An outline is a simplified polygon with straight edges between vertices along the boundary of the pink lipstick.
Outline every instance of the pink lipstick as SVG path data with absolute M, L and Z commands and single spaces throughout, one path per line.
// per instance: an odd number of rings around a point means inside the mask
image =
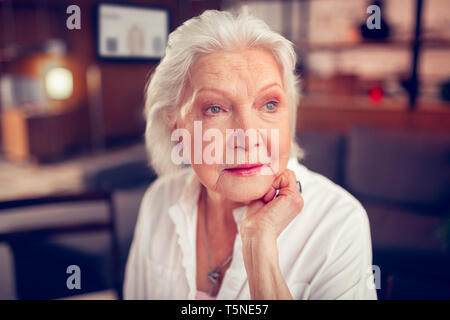
M 263 164 L 257 163 L 255 164 L 247 164 L 237 165 L 237 166 L 225 169 L 225 171 L 233 175 L 241 177 L 249 177 L 258 174 Z

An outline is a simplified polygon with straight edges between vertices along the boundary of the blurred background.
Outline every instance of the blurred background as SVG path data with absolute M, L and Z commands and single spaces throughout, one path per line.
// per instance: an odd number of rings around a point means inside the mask
M 184 0 L 118 2 L 49 0 L 0 0 L 0 299 L 120 298 L 125 264 L 132 238 L 141 197 L 156 176 L 147 166 L 144 142 L 143 94 L 146 80 L 163 54 L 168 34 L 184 21 L 209 9 L 236 9 L 244 5 L 294 43 L 298 55 L 297 70 L 302 79 L 302 96 L 297 119 L 297 139 L 306 152 L 303 162 L 307 167 L 326 176 L 355 195 L 366 208 L 370 220 L 373 252 L 373 264 L 379 267 L 380 285 L 377 291 L 379 299 L 450 299 L 450 0 L 401 0 L 373 1 L 316 0 L 256 1 Z M 81 273 L 81 289 L 68 290 L 66 281 L 71 274 L 67 269 L 71 265 L 79 266 Z M 373 13 L 366 10 L 373 3 L 380 8 L 380 29 L 368 29 L 366 21 Z

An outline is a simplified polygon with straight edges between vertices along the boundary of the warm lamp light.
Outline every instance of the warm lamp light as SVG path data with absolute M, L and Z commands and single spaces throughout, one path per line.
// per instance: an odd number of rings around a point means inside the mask
M 67 69 L 60 67 L 56 67 L 58 68 L 53 68 L 48 71 L 45 75 L 45 88 L 48 96 L 53 99 L 64 99 L 68 98 L 72 94 L 73 88 L 73 77 L 71 72 Z

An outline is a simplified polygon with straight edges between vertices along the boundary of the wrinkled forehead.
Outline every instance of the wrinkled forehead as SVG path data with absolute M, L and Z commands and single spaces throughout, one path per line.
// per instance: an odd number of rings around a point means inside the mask
M 281 69 L 273 56 L 269 51 L 257 48 L 232 51 L 221 51 L 204 55 L 198 58 L 196 62 L 190 68 L 188 78 L 183 89 L 180 112 L 183 117 L 189 112 L 196 96 L 206 88 L 216 88 L 228 93 L 233 96 L 254 96 L 263 88 L 270 84 L 277 83 L 284 92 L 284 83 Z
M 232 52 L 222 51 L 205 55 L 198 59 L 191 69 L 190 75 L 191 89 L 195 92 L 200 90 L 206 86 L 217 86 L 224 90 L 231 89 L 236 85 L 240 86 L 245 85 L 249 91 L 249 94 L 256 91 L 268 83 L 278 82 L 280 87 L 284 88 L 282 74 L 277 62 L 270 52 L 260 49 L 245 49 L 247 50 L 231 51 Z

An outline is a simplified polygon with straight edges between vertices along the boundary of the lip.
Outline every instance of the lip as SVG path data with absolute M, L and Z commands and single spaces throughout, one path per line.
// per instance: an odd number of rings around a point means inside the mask
M 234 167 L 225 169 L 224 171 L 236 176 L 245 177 L 253 176 L 259 173 L 260 170 L 263 165 L 264 164 L 258 163 L 256 164 L 246 164 L 238 165 Z

